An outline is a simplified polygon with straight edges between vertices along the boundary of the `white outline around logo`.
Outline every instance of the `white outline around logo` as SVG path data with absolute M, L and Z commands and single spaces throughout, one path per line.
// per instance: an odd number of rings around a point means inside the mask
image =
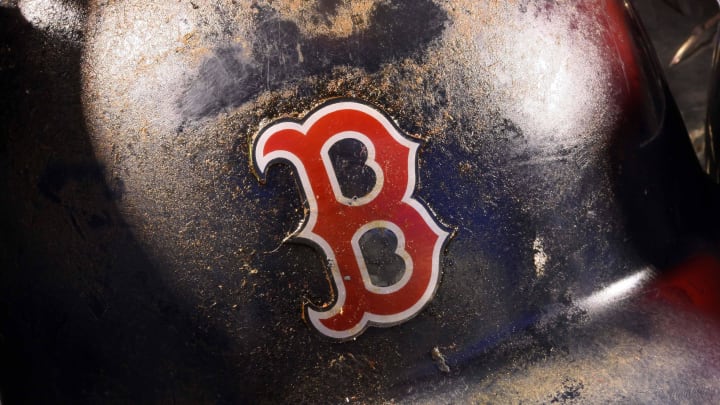
M 309 211 L 306 219 L 299 226 L 292 236 L 308 240 L 320 248 L 327 257 L 337 294 L 336 299 L 329 310 L 320 311 L 307 307 L 307 317 L 315 328 L 324 335 L 338 339 L 351 339 L 362 333 L 369 325 L 387 327 L 407 321 L 419 313 L 432 299 L 439 284 L 441 251 L 449 235 L 434 219 L 428 208 L 412 197 L 417 182 L 416 171 L 418 143 L 403 136 L 383 113 L 365 104 L 352 101 L 336 101 L 325 105 L 307 115 L 303 122 L 283 121 L 274 123 L 259 132 L 253 143 L 252 154 L 256 172 L 262 178 L 268 166 L 278 160 L 284 160 L 294 166 L 306 198 Z M 359 323 L 347 330 L 339 331 L 327 328 L 321 321 L 332 317 L 341 312 L 346 298 L 346 288 L 332 248 L 323 237 L 313 232 L 318 216 L 318 206 L 315 193 L 303 163 L 296 155 L 284 150 L 276 150 L 264 155 L 265 144 L 272 136 L 280 131 L 291 130 L 307 136 L 308 130 L 319 120 L 329 114 L 340 110 L 353 110 L 366 114 L 380 123 L 395 141 L 409 150 L 407 169 L 408 181 L 401 201 L 414 209 L 438 237 L 433 249 L 430 280 L 420 299 L 409 308 L 401 312 L 390 315 L 381 315 L 365 312 Z M 375 161 L 375 145 L 366 135 L 350 131 L 341 131 L 324 144 L 322 150 L 323 163 L 333 181 L 332 187 L 338 202 L 348 205 L 360 205 L 370 203 L 380 192 L 384 184 L 384 176 L 380 167 Z M 369 291 L 381 294 L 389 294 L 402 288 L 412 275 L 413 262 L 405 250 L 405 236 L 396 224 L 386 221 L 372 221 L 356 231 L 352 241 L 354 253 L 362 271 L 364 284 Z M 342 195 L 328 153 L 330 147 L 342 139 L 354 139 L 364 144 L 368 150 L 367 164 L 376 174 L 376 184 L 368 195 L 355 199 Z M 400 281 L 391 286 L 381 287 L 372 284 L 359 245 L 359 238 L 368 230 L 381 227 L 389 228 L 398 238 L 397 254 L 405 260 L 406 270 Z

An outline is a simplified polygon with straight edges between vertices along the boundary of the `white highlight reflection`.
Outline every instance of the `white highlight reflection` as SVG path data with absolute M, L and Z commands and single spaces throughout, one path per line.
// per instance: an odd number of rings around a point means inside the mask
M 81 26 L 83 14 L 82 10 L 76 5 L 62 0 L 19 0 L 18 7 L 22 15 L 31 25 L 37 29 L 48 32 L 49 34 L 65 36 L 77 31 L 81 31 Z
M 652 273 L 651 269 L 644 269 L 624 278 L 581 300 L 576 304 L 581 308 L 591 313 L 600 311 L 606 309 L 611 306 L 630 297 L 635 292 L 651 279 Z
M 457 59 L 460 72 L 471 85 L 459 88 L 459 99 L 469 94 L 478 101 L 478 108 L 497 112 L 520 129 L 529 146 L 539 152 L 551 154 L 597 141 L 613 107 L 610 98 L 613 90 L 608 78 L 610 67 L 603 48 L 604 41 L 596 19 L 581 11 L 570 2 L 546 11 L 529 6 L 525 10 L 513 1 L 493 1 L 481 2 L 464 0 L 447 10 L 453 22 L 444 35 L 453 50 L 449 57 Z M 459 12 L 465 2 L 474 12 Z M 467 41 L 468 32 L 474 34 L 474 40 Z

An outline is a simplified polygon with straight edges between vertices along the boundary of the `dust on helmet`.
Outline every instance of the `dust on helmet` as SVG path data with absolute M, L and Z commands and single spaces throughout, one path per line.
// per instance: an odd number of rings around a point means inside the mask
M 710 302 L 704 315 L 685 309 L 698 301 L 673 277 L 677 268 L 713 275 L 720 267 L 715 256 L 717 191 L 700 170 L 647 41 L 628 4 L 621 1 L 341 1 L 21 1 L 0 2 L 3 154 L 3 227 L 7 230 L 0 275 L 0 391 L 6 401 L 114 402 L 327 403 L 362 402 L 669 402 L 684 396 L 701 402 L 719 398 L 718 331 Z

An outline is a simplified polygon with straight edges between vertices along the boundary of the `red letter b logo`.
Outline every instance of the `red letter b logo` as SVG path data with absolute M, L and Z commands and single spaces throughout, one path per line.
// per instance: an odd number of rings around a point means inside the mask
M 294 236 L 310 241 L 321 249 L 327 258 L 337 290 L 337 299 L 329 308 L 317 309 L 307 308 L 307 317 L 318 331 L 327 336 L 340 339 L 352 338 L 362 333 L 368 325 L 389 326 L 403 322 L 415 316 L 433 297 L 439 281 L 439 260 L 441 251 L 448 234 L 433 218 L 427 208 L 412 197 L 416 183 L 417 143 L 402 136 L 384 115 L 367 105 L 347 101 L 328 104 L 307 116 L 302 123 L 286 121 L 276 122 L 260 132 L 253 144 L 253 155 L 256 171 L 262 176 L 269 164 L 282 159 L 294 167 L 300 180 L 309 214 Z M 330 148 L 347 138 L 361 143 L 367 151 L 366 166 L 373 171 L 375 183 L 365 195 L 358 197 L 344 194 L 330 157 Z M 368 270 L 368 263 L 361 246 L 361 238 L 377 231 L 391 232 L 396 242 L 392 253 L 402 261 L 404 269 L 401 277 L 389 285 L 376 285 Z

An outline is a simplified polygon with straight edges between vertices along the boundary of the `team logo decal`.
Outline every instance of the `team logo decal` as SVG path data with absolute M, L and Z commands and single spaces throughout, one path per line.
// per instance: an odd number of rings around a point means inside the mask
M 328 103 L 307 116 L 302 122 L 279 121 L 263 129 L 254 140 L 252 152 L 255 169 L 263 182 L 266 168 L 279 160 L 290 163 L 298 175 L 309 212 L 293 236 L 310 242 L 321 250 L 327 258 L 337 292 L 335 302 L 324 308 L 305 308 L 307 318 L 317 330 L 328 337 L 346 339 L 360 335 L 368 325 L 389 326 L 401 323 L 415 316 L 433 297 L 439 281 L 439 258 L 448 234 L 421 203 L 412 197 L 416 184 L 416 171 L 418 143 L 403 136 L 384 114 L 367 105 L 350 101 Z M 374 183 L 364 195 L 345 195 L 330 157 L 330 148 L 345 140 L 353 140 L 362 144 L 366 151 L 364 167 L 371 170 Z M 379 283 L 368 273 L 369 265 L 360 241 L 372 232 L 391 233 L 395 242 L 393 254 L 405 267 L 400 278 L 389 283 Z

